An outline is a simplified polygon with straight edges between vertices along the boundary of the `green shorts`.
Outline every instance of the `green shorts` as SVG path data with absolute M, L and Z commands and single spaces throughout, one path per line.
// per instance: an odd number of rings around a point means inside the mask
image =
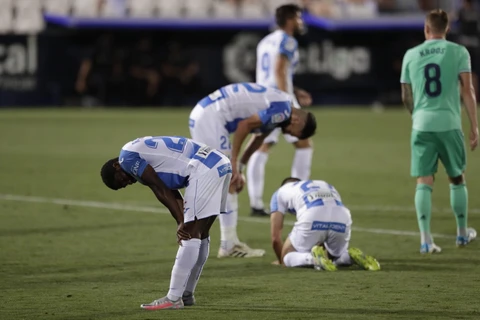
M 455 177 L 459 176 L 465 171 L 466 165 L 466 154 L 463 131 L 459 130 L 454 130 L 442 132 L 427 132 L 412 130 L 411 139 L 411 176 L 416 177 L 429 176 L 433 175 L 437 172 L 438 164 L 438 159 L 442 162 L 449 177 Z

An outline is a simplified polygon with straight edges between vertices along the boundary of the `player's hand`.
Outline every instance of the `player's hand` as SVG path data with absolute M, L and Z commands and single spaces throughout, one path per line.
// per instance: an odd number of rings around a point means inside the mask
M 312 103 L 312 98 L 310 94 L 306 91 L 301 89 L 297 89 L 295 93 L 297 99 L 299 103 L 302 107 L 307 107 L 311 105 Z
M 243 189 L 245 185 L 245 181 L 246 179 L 244 174 L 242 174 L 241 173 L 240 178 L 236 185 L 236 193 L 240 193 Z
M 244 175 L 237 171 L 233 171 L 235 172 L 232 172 L 232 176 L 230 184 L 230 190 L 232 190 L 238 193 L 239 192 L 242 190 L 245 183 L 245 180 Z
M 479 134 L 479 130 L 477 126 L 476 128 L 472 128 L 470 131 L 470 146 L 472 151 L 475 150 L 478 145 Z
M 184 223 L 180 223 L 177 228 L 177 242 L 180 246 L 182 245 L 181 242 L 183 240 L 187 240 L 191 239 L 191 238 L 190 234 L 186 231 L 185 232 L 185 227 Z

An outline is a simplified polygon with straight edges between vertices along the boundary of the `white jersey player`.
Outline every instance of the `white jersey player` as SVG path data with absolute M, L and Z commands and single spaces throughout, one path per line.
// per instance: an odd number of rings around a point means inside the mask
M 172 272 L 169 292 L 166 296 L 147 304 L 141 304 L 142 308 L 150 310 L 182 308 L 186 305 L 193 305 L 195 301 L 193 294 L 204 265 L 208 257 L 209 247 L 209 230 L 217 215 L 226 212 L 226 201 L 232 173 L 231 163 L 228 158 L 220 152 L 210 147 L 183 137 L 159 136 L 149 136 L 133 140 L 123 146 L 118 157 L 107 161 L 102 168 L 101 172 L 102 180 L 110 189 L 117 190 L 138 182 L 149 187 L 161 203 L 166 206 L 178 224 L 177 233 L 178 241 L 180 245 Z M 185 188 L 185 202 L 178 190 Z
M 339 265 L 350 265 L 355 263 L 367 270 L 375 271 L 381 269 L 378 263 L 372 256 L 366 256 L 358 249 L 349 247 L 352 222 L 350 211 L 343 204 L 339 193 L 333 186 L 324 181 L 318 180 L 301 180 L 294 178 L 287 178 L 282 182 L 282 186 L 273 194 L 271 201 L 271 231 L 272 243 L 277 259 L 276 263 L 282 263 L 287 267 L 313 266 L 319 270 L 335 271 Z M 284 244 L 281 238 L 284 216 L 288 212 L 296 214 L 296 223 Z
M 262 39 L 257 46 L 256 82 L 262 85 L 276 88 L 289 94 L 292 98 L 295 108 L 300 108 L 300 105 L 307 106 L 312 102 L 309 94 L 303 90 L 294 87 L 293 82 L 294 71 L 299 61 L 298 43 L 293 36 L 304 28 L 301 13 L 301 9 L 294 4 L 280 6 L 276 11 L 276 20 L 280 29 L 273 32 Z M 252 215 L 266 215 L 264 208 L 263 197 L 265 173 L 265 166 L 268 159 L 268 153 L 271 147 L 277 143 L 281 131 L 277 129 L 264 139 L 264 144 L 253 155 L 247 169 L 248 190 Z M 296 137 L 284 133 L 286 141 L 293 144 L 296 150 L 291 170 L 291 176 L 303 179 L 309 179 L 313 153 L 312 144 L 309 139 L 300 140 Z M 296 97 L 298 97 L 300 104 L 297 101 Z
M 314 134 L 316 127 L 314 115 L 292 107 L 292 100 L 291 96 L 275 88 L 268 88 L 255 83 L 236 83 L 222 87 L 200 101 L 191 112 L 189 122 L 191 137 L 195 140 L 216 148 L 231 158 L 232 166 L 232 179 L 230 192 L 228 198 L 228 213 L 220 215 L 221 241 L 218 257 L 257 257 L 265 255 L 265 251 L 261 249 L 254 250 L 239 241 L 236 231 L 238 216 L 238 203 L 237 194 L 243 187 L 244 181 L 242 175 L 242 171 L 251 155 L 262 143 L 264 138 L 274 129 L 278 127 L 284 131 L 298 137 L 307 138 Z M 256 133 L 255 137 L 244 152 L 242 158 L 239 156 L 243 142 L 250 133 Z M 230 145 L 230 137 L 233 133 L 233 143 Z

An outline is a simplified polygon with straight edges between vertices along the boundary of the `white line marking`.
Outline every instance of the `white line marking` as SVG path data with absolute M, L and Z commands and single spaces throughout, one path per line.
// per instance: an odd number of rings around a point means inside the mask
M 9 201 L 52 204 L 105 209 L 124 211 L 144 212 L 151 213 L 170 214 L 166 209 L 162 208 L 146 206 L 135 206 L 126 204 L 109 202 L 87 201 L 69 199 L 53 198 L 30 196 L 4 194 L 0 194 L 0 200 Z M 381 229 L 371 228 L 352 227 L 353 231 L 377 234 L 382 234 L 406 236 L 419 236 L 418 232 L 402 230 Z M 407 207 L 395 207 L 389 206 L 385 207 L 365 206 L 353 206 L 354 210 L 375 211 L 412 211 L 412 209 Z M 251 223 L 269 223 L 269 220 L 264 218 L 244 217 L 239 216 L 238 220 Z M 454 235 L 438 234 L 433 234 L 433 237 L 440 238 L 446 238 L 451 239 L 456 237 Z M 293 225 L 294 221 L 285 221 L 285 224 L 289 225 Z

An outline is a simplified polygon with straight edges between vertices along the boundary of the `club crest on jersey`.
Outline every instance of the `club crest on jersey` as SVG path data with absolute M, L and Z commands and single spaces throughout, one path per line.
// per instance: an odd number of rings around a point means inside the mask
M 282 113 L 277 113 L 279 114 L 276 114 L 272 116 L 272 120 L 271 122 L 275 124 L 281 123 L 285 121 L 287 119 L 286 115 Z

